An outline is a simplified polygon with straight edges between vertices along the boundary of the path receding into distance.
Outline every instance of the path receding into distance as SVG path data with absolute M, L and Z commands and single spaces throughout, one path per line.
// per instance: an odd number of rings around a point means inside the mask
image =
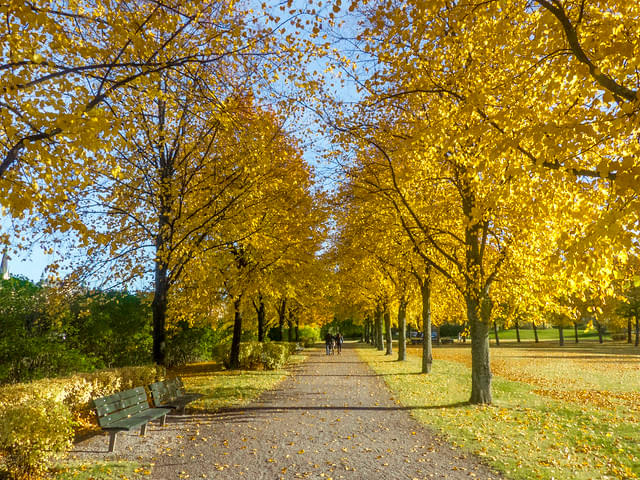
M 155 455 L 151 478 L 158 479 L 196 478 L 233 479 L 355 479 L 371 480 L 394 479 L 431 479 L 436 478 L 459 479 L 494 479 L 503 478 L 480 463 L 477 458 L 449 445 L 413 419 L 408 411 L 397 404 L 382 380 L 359 358 L 352 345 L 346 344 L 341 355 L 326 356 L 324 350 L 310 349 L 307 361 L 295 367 L 294 374 L 245 408 L 228 409 L 213 415 L 172 416 L 168 427 L 163 428 L 165 440 Z M 154 428 L 152 436 L 161 433 Z

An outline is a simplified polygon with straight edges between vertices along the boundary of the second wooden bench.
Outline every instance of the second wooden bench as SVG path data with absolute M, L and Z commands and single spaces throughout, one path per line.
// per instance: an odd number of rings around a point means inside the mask
M 184 411 L 185 405 L 202 397 L 203 395 L 199 393 L 186 392 L 182 380 L 178 377 L 153 383 L 149 387 L 156 407 L 168 408 L 172 408 L 180 411 Z

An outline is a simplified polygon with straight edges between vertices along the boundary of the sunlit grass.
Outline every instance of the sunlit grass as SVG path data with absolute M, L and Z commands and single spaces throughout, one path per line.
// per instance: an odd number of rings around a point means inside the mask
M 511 355 L 511 361 L 517 356 L 513 348 L 503 355 L 500 349 L 492 349 L 493 363 L 504 361 L 493 381 L 493 406 L 472 406 L 467 404 L 471 388 L 469 348 L 435 348 L 432 374 L 420 374 L 420 360 L 414 348 L 407 362 L 398 362 L 368 347 L 363 347 L 358 351 L 385 380 L 402 404 L 409 407 L 418 420 L 439 430 L 455 444 L 476 453 L 514 479 L 552 479 L 637 478 L 640 474 L 640 415 L 626 408 L 626 401 L 603 407 L 599 395 L 585 388 L 601 380 L 601 389 L 617 384 L 598 369 L 595 378 L 584 384 L 581 370 L 590 368 L 593 358 L 588 354 L 569 351 L 556 356 L 542 349 L 529 349 L 522 352 L 522 362 L 512 369 L 507 357 Z M 635 362 L 635 374 L 628 373 L 627 381 L 633 382 L 637 391 L 640 381 L 638 357 L 627 356 L 617 362 L 611 359 L 607 362 L 610 378 L 615 371 L 629 372 L 627 361 Z M 568 390 L 559 378 L 571 379 L 574 390 Z M 554 395 L 549 392 L 583 392 L 577 396 Z M 553 365 L 563 374 L 559 376 L 551 375 L 546 384 L 547 375 L 553 372 Z M 513 378 L 504 378 L 503 373 Z
M 219 365 L 211 363 L 202 363 L 189 366 L 169 373 L 181 376 L 187 390 L 201 393 L 205 396 L 187 407 L 188 411 L 212 411 L 231 406 L 243 406 L 250 402 L 263 392 L 273 388 L 289 374 L 288 369 L 255 371 L 237 370 L 222 370 Z M 302 361 L 305 357 L 301 355 L 291 355 L 288 366 Z
M 557 328 L 537 328 L 538 339 L 541 341 L 552 341 L 559 342 L 559 332 Z M 579 342 L 586 341 L 598 341 L 598 336 L 597 332 L 593 330 L 586 332 L 582 329 L 578 329 L 578 336 Z M 500 341 L 517 341 L 517 334 L 515 329 L 499 330 L 498 336 Z M 520 337 L 521 341 L 535 341 L 535 334 L 532 328 L 520 328 Z M 564 335 L 565 343 L 570 343 L 575 341 L 575 333 L 573 327 L 564 329 Z M 490 333 L 490 338 L 492 342 L 496 339 L 492 329 Z M 607 340 L 610 340 L 609 334 L 602 337 Z
M 105 480 L 109 479 L 122 480 L 130 480 L 139 479 L 147 477 L 151 474 L 150 465 L 144 465 L 134 462 L 119 461 L 99 462 L 94 461 L 86 462 L 79 462 L 69 462 L 57 468 L 54 473 L 57 480 Z

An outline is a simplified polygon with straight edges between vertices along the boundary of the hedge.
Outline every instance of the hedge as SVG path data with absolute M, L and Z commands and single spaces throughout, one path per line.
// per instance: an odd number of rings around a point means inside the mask
M 39 478 L 45 472 L 52 458 L 64 453 L 70 448 L 75 434 L 99 429 L 92 411 L 91 400 L 96 398 L 141 385 L 147 385 L 165 377 L 165 371 L 162 367 L 150 366 L 143 366 L 104 370 L 64 378 L 48 379 L 0 387 L 0 454 L 11 477 L 19 479 Z

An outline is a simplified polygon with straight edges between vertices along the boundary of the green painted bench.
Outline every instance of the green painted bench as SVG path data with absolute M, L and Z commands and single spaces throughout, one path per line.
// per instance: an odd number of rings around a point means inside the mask
M 149 386 L 155 406 L 163 408 L 171 408 L 183 412 L 186 405 L 204 396 L 200 393 L 186 392 L 182 380 L 178 377 L 170 379 L 153 383 Z
M 117 433 L 131 430 L 140 426 L 140 435 L 145 435 L 147 422 L 161 418 L 161 424 L 165 425 L 166 416 L 170 409 L 164 408 L 150 408 L 144 386 L 135 388 L 92 400 L 98 419 L 98 423 L 103 430 L 110 432 L 109 452 L 114 452 Z

